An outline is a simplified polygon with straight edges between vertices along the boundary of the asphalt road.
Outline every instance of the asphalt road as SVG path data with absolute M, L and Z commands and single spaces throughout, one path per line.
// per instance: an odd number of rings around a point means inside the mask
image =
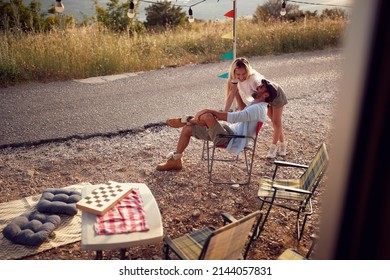
M 226 81 L 217 76 L 228 71 L 231 60 L 222 62 L 163 69 L 152 71 L 61 82 L 28 85 L 0 89 L 0 148 L 36 144 L 61 139 L 68 139 L 74 137 L 89 137 L 97 135 L 114 135 L 122 132 L 135 131 L 150 126 L 162 124 L 168 118 L 191 114 L 202 108 L 223 109 Z M 333 90 L 337 88 L 342 76 L 343 66 L 343 49 L 331 49 L 329 50 L 249 58 L 252 66 L 269 79 L 279 83 L 284 87 L 289 99 L 300 99 L 315 92 Z

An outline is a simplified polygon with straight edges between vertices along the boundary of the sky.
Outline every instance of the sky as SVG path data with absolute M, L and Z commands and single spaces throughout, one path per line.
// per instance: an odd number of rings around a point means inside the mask
M 170 0 L 175 4 L 180 5 L 184 11 L 187 11 L 189 6 L 192 6 L 193 14 L 195 18 L 206 20 L 224 19 L 225 18 L 224 14 L 233 9 L 233 0 L 207 0 L 203 2 L 200 0 Z M 65 7 L 64 15 L 65 14 L 71 15 L 78 19 L 81 19 L 83 14 L 91 16 L 94 15 L 94 11 L 93 0 L 62 0 Z M 305 0 L 292 2 L 289 3 L 299 5 L 301 10 L 321 11 L 326 8 L 335 8 L 332 6 L 314 5 L 304 4 L 305 3 L 352 6 L 354 0 Z M 258 5 L 264 4 L 267 0 L 236 0 L 237 13 L 238 17 L 245 16 L 249 16 L 253 15 Z M 141 6 L 139 12 L 138 19 L 142 21 L 146 18 L 143 9 L 151 3 L 141 2 Z M 43 8 L 46 9 L 56 0 L 39 0 L 43 4 Z M 98 0 L 99 5 L 104 7 L 109 0 Z M 155 2 L 158 0 L 147 0 L 150 2 Z M 25 3 L 29 3 L 29 0 L 24 0 Z M 305 2 L 303 3 L 294 3 L 296 2 Z

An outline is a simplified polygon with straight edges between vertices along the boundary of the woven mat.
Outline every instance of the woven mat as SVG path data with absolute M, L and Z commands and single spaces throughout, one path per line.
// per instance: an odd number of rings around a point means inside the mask
M 35 209 L 38 202 L 42 194 L 28 197 L 19 200 L 3 203 L 0 204 L 0 260 L 14 259 L 18 259 L 39 253 L 49 249 L 76 242 L 81 239 L 81 210 L 74 216 L 60 215 L 61 219 L 61 224 L 54 232 L 56 237 L 49 239 L 39 246 L 29 246 L 14 244 L 4 237 L 2 233 L 3 228 L 7 225 L 16 217 L 26 212 L 29 212 Z M 63 188 L 80 192 L 84 185 L 90 185 L 90 183 L 82 183 L 65 187 Z

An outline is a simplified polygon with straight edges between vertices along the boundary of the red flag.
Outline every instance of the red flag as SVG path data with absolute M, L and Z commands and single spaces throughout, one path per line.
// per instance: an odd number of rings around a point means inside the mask
M 234 18 L 234 10 L 230 10 L 232 11 L 227 12 L 224 16 L 232 18 Z

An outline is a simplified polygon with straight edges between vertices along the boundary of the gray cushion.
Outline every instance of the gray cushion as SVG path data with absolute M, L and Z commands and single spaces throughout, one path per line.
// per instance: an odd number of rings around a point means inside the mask
M 37 210 L 40 212 L 50 214 L 62 214 L 72 216 L 77 214 L 76 204 L 81 198 L 81 194 L 80 192 L 63 189 L 47 188 L 49 189 L 45 189 L 37 205 Z
M 9 240 L 14 243 L 20 244 L 24 245 L 35 246 L 42 244 L 49 236 L 55 228 L 57 228 L 61 221 L 61 218 L 57 215 L 49 215 L 41 213 L 37 211 L 33 211 L 22 215 L 17 217 L 9 224 L 3 229 L 3 235 Z

